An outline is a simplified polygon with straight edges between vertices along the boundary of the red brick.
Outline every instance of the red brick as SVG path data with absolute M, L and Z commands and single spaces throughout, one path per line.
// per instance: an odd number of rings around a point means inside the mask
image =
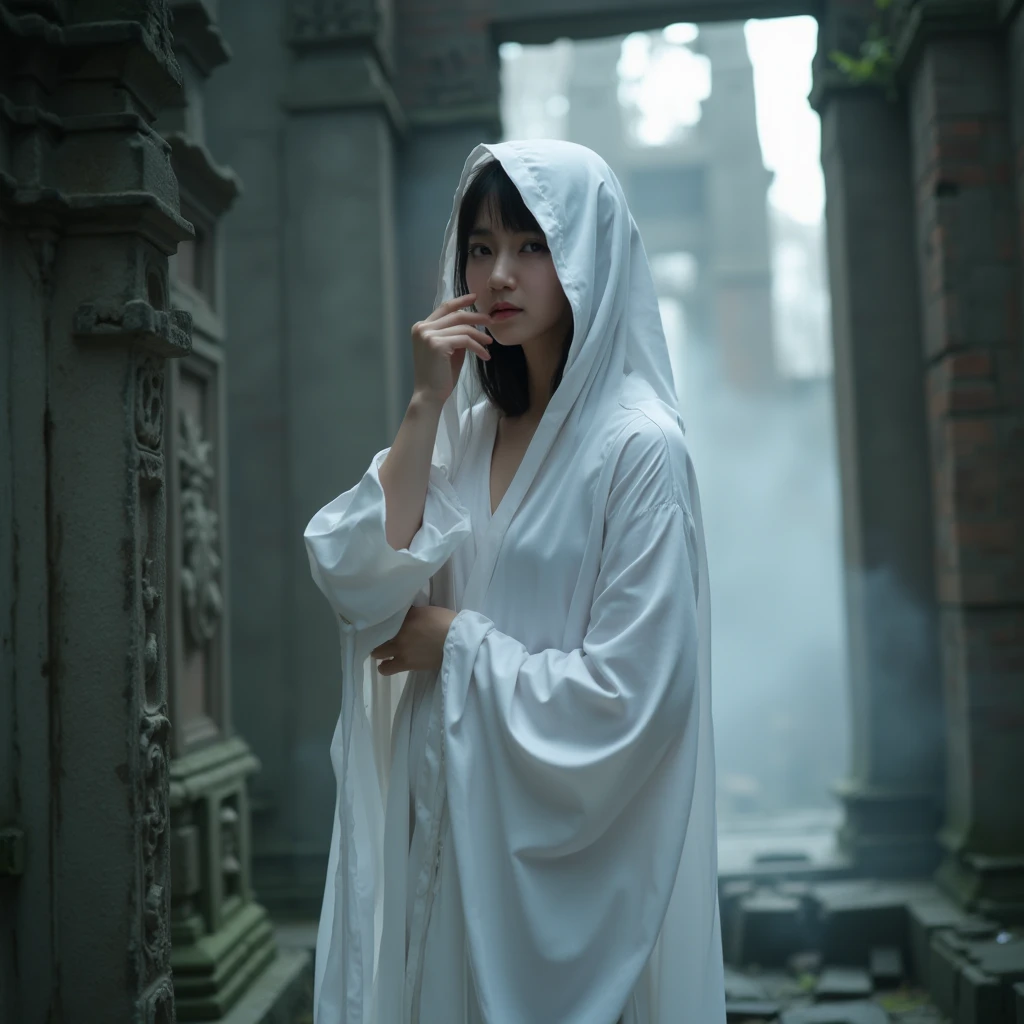
M 978 351 L 962 352 L 951 354 L 947 359 L 950 377 L 954 380 L 987 377 L 992 373 L 993 363 L 990 353 L 983 350 Z
M 992 421 L 986 418 L 958 418 L 947 420 L 942 427 L 947 441 L 954 444 L 961 443 L 986 444 L 995 441 L 995 433 Z

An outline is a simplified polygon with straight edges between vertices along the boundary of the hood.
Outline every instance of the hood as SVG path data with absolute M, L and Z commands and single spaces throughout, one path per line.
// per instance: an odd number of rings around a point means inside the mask
M 536 473 L 567 418 L 584 419 L 583 410 L 617 394 L 627 373 L 640 376 L 678 420 L 677 398 L 653 280 L 640 236 L 617 178 L 600 156 L 582 145 L 556 140 L 530 140 L 478 145 L 467 158 L 455 197 L 441 253 L 436 304 L 453 297 L 457 220 L 462 198 L 475 173 L 491 159 L 499 160 L 546 236 L 555 268 L 573 312 L 574 333 L 563 377 L 543 416 L 520 468 L 529 479 Z M 452 477 L 465 451 L 469 409 L 484 398 L 472 358 L 465 359 L 458 384 L 446 404 L 437 435 L 435 459 Z

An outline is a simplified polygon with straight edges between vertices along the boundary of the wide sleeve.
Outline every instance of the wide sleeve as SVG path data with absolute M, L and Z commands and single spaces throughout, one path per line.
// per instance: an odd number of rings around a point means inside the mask
M 469 531 L 469 518 L 440 468 L 431 468 L 422 524 L 407 549 L 393 550 L 386 538 L 386 505 L 377 470 L 388 452 L 379 452 L 358 484 L 333 500 L 311 519 L 304 536 L 312 577 L 338 617 L 341 643 L 341 707 L 330 750 L 337 788 L 330 854 L 317 940 L 314 979 L 314 1019 L 317 1024 L 370 1024 L 382 918 L 384 814 L 393 722 L 392 687 L 383 687 L 365 663 L 371 649 L 396 634 L 410 606 L 424 596 L 431 580 Z
M 588 628 L 581 649 L 532 653 L 478 612 L 464 611 L 455 618 L 446 640 L 442 670 L 445 704 L 446 775 L 450 813 L 475 981 L 485 1019 L 517 1024 L 556 1020 L 564 1024 L 612 1023 L 623 1009 L 654 947 L 676 882 L 697 779 L 701 690 L 699 683 L 698 540 L 685 497 L 670 495 L 651 504 L 649 481 L 665 474 L 642 461 L 628 472 L 619 489 L 625 495 L 608 518 Z M 692 909 L 715 907 L 714 878 L 704 877 L 690 895 Z
M 393 549 L 386 539 L 386 503 L 378 471 L 388 453 L 388 448 L 376 455 L 359 483 L 327 504 L 312 517 L 303 535 L 313 579 L 337 614 L 360 630 L 381 623 L 409 609 L 417 593 L 426 585 L 470 531 L 469 517 L 442 469 L 431 466 L 421 526 L 406 549 Z

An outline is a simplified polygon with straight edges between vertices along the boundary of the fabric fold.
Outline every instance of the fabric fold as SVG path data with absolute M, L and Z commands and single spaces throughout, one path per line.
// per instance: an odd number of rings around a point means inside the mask
M 469 532 L 469 520 L 442 470 L 431 467 L 422 525 L 406 549 L 394 550 L 386 538 L 386 503 L 378 472 L 388 450 L 379 452 L 358 484 L 331 501 L 313 517 L 303 533 L 312 577 L 338 617 L 341 643 L 341 707 L 330 751 L 338 789 L 326 883 L 318 933 L 314 983 L 314 1004 L 317 1024 L 370 1024 L 374 1019 L 375 982 L 384 920 L 384 816 L 391 756 L 395 693 L 403 693 L 401 679 L 386 687 L 366 663 L 371 650 L 396 634 L 412 604 L 428 600 L 430 582 Z
M 445 721 L 447 795 L 477 993 L 486 1019 L 511 1024 L 557 1019 L 561 1024 L 592 1024 L 625 1007 L 657 940 L 675 883 L 693 800 L 700 729 L 696 599 L 689 570 L 697 561 L 693 521 L 681 505 L 669 500 L 651 508 L 622 511 L 609 522 L 589 626 L 581 648 L 566 652 L 548 649 L 533 655 L 479 612 L 464 610 L 455 618 L 446 641 L 442 669 Z M 694 892 L 696 931 L 710 932 L 714 893 Z M 672 575 L 659 571 L 659 562 L 677 567 Z

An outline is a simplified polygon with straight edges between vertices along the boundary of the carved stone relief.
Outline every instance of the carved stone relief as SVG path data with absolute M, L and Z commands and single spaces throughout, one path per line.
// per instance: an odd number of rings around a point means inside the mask
M 186 640 L 191 647 L 201 647 L 215 637 L 222 616 L 223 600 L 219 582 L 221 560 L 218 551 L 218 514 L 211 506 L 211 490 L 217 477 L 212 452 L 212 442 L 205 439 L 198 419 L 186 410 L 180 410 L 179 460 L 181 481 L 181 529 L 183 542 L 181 584 Z
M 170 977 L 165 977 L 149 989 L 142 998 L 140 1018 L 141 1024 L 174 1024 L 175 1020 L 173 987 Z
M 141 887 L 138 894 L 141 932 L 142 983 L 148 987 L 143 999 L 143 1019 L 154 1023 L 174 1020 L 173 991 L 169 979 L 170 951 L 168 866 L 169 844 L 169 797 L 168 752 L 170 729 L 160 648 L 164 631 L 162 608 L 162 569 L 164 478 L 162 443 L 165 367 L 163 360 L 139 351 L 135 357 L 133 413 L 138 483 L 136 516 L 140 526 L 136 539 L 138 584 L 140 649 L 137 701 L 136 739 L 139 770 L 137 776 L 138 833 Z
M 138 442 L 141 446 L 157 451 L 161 448 L 163 421 L 163 401 L 165 370 L 162 360 L 151 358 L 140 359 L 136 372 L 135 403 L 135 429 Z
M 290 19 L 291 35 L 295 42 L 318 42 L 350 36 L 373 33 L 378 27 L 379 18 L 375 0 L 292 0 Z
M 226 800 L 221 804 L 219 813 L 221 854 L 221 869 L 223 877 L 223 890 L 226 896 L 240 894 L 241 872 L 240 816 L 232 801 Z
M 167 745 L 171 723 L 164 714 L 147 714 L 142 717 L 140 732 L 140 751 L 142 766 L 143 800 L 141 820 L 144 862 L 143 945 L 150 977 L 167 969 L 170 954 L 169 911 L 169 893 L 159 866 L 166 863 L 167 851 L 168 802 Z

